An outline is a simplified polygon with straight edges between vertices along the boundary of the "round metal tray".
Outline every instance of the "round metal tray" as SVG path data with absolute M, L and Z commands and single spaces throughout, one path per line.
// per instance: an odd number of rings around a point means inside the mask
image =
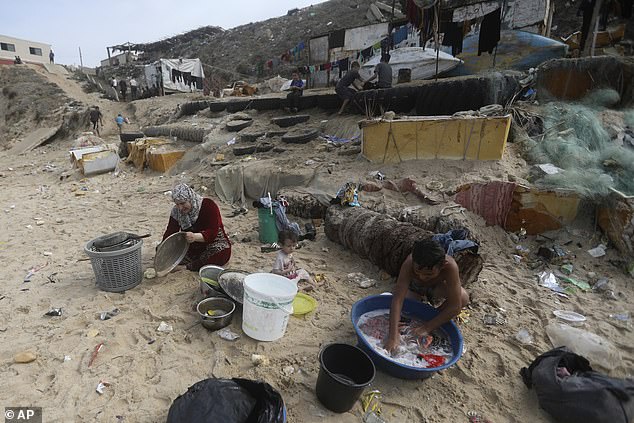
M 181 262 L 187 253 L 189 246 L 189 244 L 186 239 L 186 232 L 178 232 L 171 235 L 162 242 L 157 248 L 154 260 L 154 267 L 159 277 L 165 276 Z

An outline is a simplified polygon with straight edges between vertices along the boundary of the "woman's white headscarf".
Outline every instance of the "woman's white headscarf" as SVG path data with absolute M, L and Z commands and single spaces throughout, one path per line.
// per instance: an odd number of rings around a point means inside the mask
M 183 230 L 191 228 L 197 220 L 200 211 L 203 198 L 187 185 L 183 183 L 176 185 L 172 191 L 172 200 L 177 203 L 188 201 L 191 205 L 191 210 L 187 213 L 182 213 L 177 206 L 174 206 L 171 212 L 171 217 L 178 221 L 182 231 Z

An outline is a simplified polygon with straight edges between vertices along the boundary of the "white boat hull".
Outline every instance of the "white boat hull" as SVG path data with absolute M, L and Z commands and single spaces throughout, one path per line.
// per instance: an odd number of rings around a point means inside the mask
M 405 47 L 390 51 L 391 57 L 389 64 L 392 66 L 393 80 L 393 86 L 398 82 L 399 69 L 411 69 L 411 80 L 421 80 L 434 78 L 436 74 L 436 51 L 428 48 L 424 49 L 420 47 Z M 440 51 L 438 57 L 438 75 L 453 69 L 463 62 L 459 59 L 447 53 Z M 376 56 L 364 63 L 360 71 L 360 75 L 366 80 L 373 75 L 375 67 L 380 62 L 380 56 Z

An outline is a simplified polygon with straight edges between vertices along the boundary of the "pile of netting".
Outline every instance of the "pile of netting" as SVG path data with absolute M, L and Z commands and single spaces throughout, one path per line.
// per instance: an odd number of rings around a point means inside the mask
M 546 188 L 570 189 L 583 197 L 596 199 L 608 195 L 613 188 L 627 195 L 634 195 L 634 147 L 629 140 L 634 129 L 634 111 L 613 112 L 622 118 L 622 124 L 620 128 L 604 126 L 601 115 L 620 100 L 617 92 L 612 90 L 599 90 L 587 96 L 582 103 L 550 103 L 545 106 L 544 125 L 544 133 L 525 140 L 530 161 L 537 164 L 551 163 L 562 169 L 558 173 L 545 175 L 535 181 L 536 185 Z

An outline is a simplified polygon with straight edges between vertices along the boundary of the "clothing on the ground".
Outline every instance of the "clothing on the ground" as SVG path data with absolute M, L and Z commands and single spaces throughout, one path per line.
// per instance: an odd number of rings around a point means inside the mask
M 203 266 L 209 264 L 223 265 L 229 260 L 231 253 L 231 244 L 225 232 L 219 208 L 215 202 L 208 198 L 202 198 L 197 211 L 197 218 L 191 226 L 182 226 L 172 211 L 167 228 L 163 236 L 163 239 L 179 231 L 184 231 L 203 234 L 204 242 L 194 242 L 190 244 L 186 257 L 187 268 L 191 270 L 198 270 Z M 182 221 L 189 221 L 184 217 L 189 217 L 189 215 L 180 215 Z
M 444 249 L 447 255 L 454 256 L 457 252 L 469 249 L 476 253 L 477 253 L 479 246 L 474 242 L 467 239 L 469 232 L 465 229 L 450 230 L 446 233 L 433 235 L 432 239 L 440 244 Z
M 492 54 L 500 39 L 501 21 L 501 8 L 498 9 L 488 14 L 484 17 L 480 27 L 478 54 L 479 57 L 483 51 Z
M 374 73 L 377 74 L 378 78 L 377 86 L 380 88 L 390 88 L 392 85 L 393 76 L 392 69 L 388 62 L 381 62 L 376 65 Z
M 259 200 L 261 205 L 266 208 L 272 208 L 275 214 L 276 218 L 275 222 L 278 231 L 290 230 L 299 236 L 301 231 L 299 225 L 295 222 L 291 222 L 288 218 L 286 214 L 286 208 L 281 202 L 276 200 L 270 201 L 268 197 L 264 197 Z

